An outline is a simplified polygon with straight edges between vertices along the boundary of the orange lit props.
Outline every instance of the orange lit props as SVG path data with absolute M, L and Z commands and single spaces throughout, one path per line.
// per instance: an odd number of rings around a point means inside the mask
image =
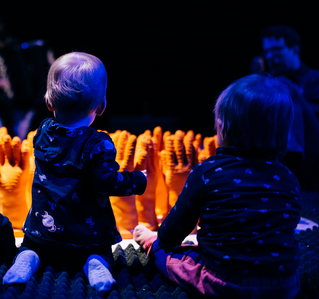
M 136 145 L 134 161 L 134 170 L 138 170 L 141 171 L 146 170 L 148 157 L 148 148 L 150 145 L 151 141 L 150 132 L 148 131 L 143 134 L 139 136 L 138 136 Z
M 177 130 L 174 136 L 167 136 L 165 140 L 165 149 L 161 153 L 163 167 L 163 171 L 165 178 L 166 185 L 168 189 L 169 193 L 169 204 L 171 209 L 174 206 L 179 194 L 182 190 L 188 176 L 191 170 L 195 163 L 194 146 L 193 147 L 194 135 L 194 131 L 189 131 L 185 136 L 185 133 L 179 130 Z
M 200 163 L 202 162 L 211 156 L 214 155 L 217 147 L 217 137 L 216 135 L 212 137 L 206 137 L 204 138 L 203 149 L 198 151 L 198 162 Z
M 138 223 L 138 218 L 135 201 L 135 195 L 131 195 L 133 196 L 119 197 L 112 196 L 110 199 L 112 207 L 116 221 L 117 227 L 123 239 L 124 238 L 132 238 L 132 233 L 135 227 Z M 136 143 L 136 136 L 131 134 L 126 131 L 123 131 L 114 135 L 113 135 L 115 146 L 117 150 L 116 161 L 120 166 L 120 171 L 126 170 L 129 171 L 134 171 L 134 159 Z
M 35 169 L 35 159 L 34 154 L 33 139 L 36 134 L 37 130 L 33 131 L 32 131 L 27 135 L 27 139 L 22 142 L 25 142 L 29 150 L 30 155 L 30 176 L 28 177 L 27 186 L 26 185 L 27 191 L 26 198 L 28 209 L 30 209 L 32 202 L 32 186 Z
M 118 142 L 119 137 L 121 132 L 122 131 L 118 130 L 117 131 L 113 133 L 109 133 L 109 135 L 114 143 L 116 148 L 117 148 Z M 107 133 L 109 132 L 104 131 L 103 132 Z
M 29 148 L 25 140 L 21 145 L 21 141 L 19 137 L 14 137 L 12 140 L 9 134 L 0 135 L 0 199 L 2 211 L 2 214 L 8 217 L 11 222 L 14 229 L 16 230 L 15 235 L 23 235 L 21 231 L 20 231 L 26 218 L 28 212 L 28 208 L 26 200 L 27 188 L 27 183 L 30 177 L 30 167 Z
M 163 169 L 160 156 L 160 152 L 164 149 L 164 139 L 171 134 L 169 131 L 162 133 L 162 128 L 158 126 L 153 131 L 153 138 L 152 138 L 154 145 L 154 150 L 156 147 L 156 152 L 154 152 L 154 165 L 156 165 L 157 177 L 157 181 L 155 193 L 155 211 L 157 218 L 157 223 L 160 224 L 164 219 L 167 215 L 169 211 L 168 192 L 165 182 L 163 173 Z
M 214 154 L 217 147 L 216 136 L 205 138 L 201 150 L 202 137 L 200 133 L 195 136 L 192 130 L 186 133 L 179 130 L 173 135 L 168 131 L 163 134 L 161 127 L 155 127 L 152 136 L 150 131 L 146 131 L 137 138 L 126 131 L 118 131 L 109 134 L 113 141 L 117 150 L 116 160 L 120 167 L 120 171 L 147 170 L 148 185 L 145 192 L 142 196 L 110 197 L 111 202 L 118 228 L 123 238 L 132 238 L 132 232 L 137 224 L 142 224 L 152 230 L 156 230 L 169 211 L 174 205 L 191 169 L 197 162 L 201 162 Z M 35 167 L 33 151 L 33 141 L 36 131 L 30 132 L 26 140 L 21 143 L 18 137 L 11 138 L 7 133 L 6 128 L 2 127 L 0 131 L 0 206 L 2 213 L 8 217 L 15 228 L 21 229 L 31 204 L 31 189 Z
M 202 135 L 200 134 L 196 134 L 195 139 L 193 143 L 194 147 L 196 151 L 201 149 L 202 141 Z
M 143 225 L 152 230 L 156 230 L 158 226 L 157 225 L 157 219 L 155 211 L 156 193 L 156 188 L 158 179 L 158 175 L 159 159 L 157 149 L 157 143 L 156 139 L 151 137 L 150 131 L 146 131 L 146 132 L 138 137 L 135 157 L 136 159 L 135 170 L 147 170 L 147 179 L 148 181 L 146 189 L 143 195 L 136 195 L 136 205 L 138 213 L 138 222 Z M 142 160 L 144 163 L 139 162 Z

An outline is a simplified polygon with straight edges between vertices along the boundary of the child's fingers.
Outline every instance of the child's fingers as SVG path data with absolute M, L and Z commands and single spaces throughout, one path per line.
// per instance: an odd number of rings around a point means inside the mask
M 15 136 L 12 140 L 11 142 L 12 148 L 12 152 L 14 165 L 15 165 L 19 166 L 21 161 L 21 141 L 19 137 Z
M 194 139 L 194 133 L 191 129 L 190 132 L 189 130 L 184 138 L 184 142 L 185 152 L 187 163 L 187 164 L 189 167 L 193 167 L 194 161 L 194 145 L 193 147 Z
M 5 158 L 7 158 L 9 163 L 11 163 L 12 159 L 12 153 L 11 140 L 11 136 L 7 134 L 1 139 L 3 139 L 4 149 L 4 154 Z
M 27 140 L 23 140 L 21 147 L 21 168 L 22 170 L 26 170 L 30 168 L 30 149 L 29 144 Z
M 174 148 L 176 156 L 177 162 L 177 164 L 182 165 L 184 164 L 184 145 L 183 141 L 185 134 L 185 133 L 179 130 L 177 132 L 176 130 L 174 141 Z

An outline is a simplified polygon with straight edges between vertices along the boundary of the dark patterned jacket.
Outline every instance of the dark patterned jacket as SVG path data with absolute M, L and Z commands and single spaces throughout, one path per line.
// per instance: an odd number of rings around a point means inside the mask
M 108 134 L 101 132 L 89 127 L 83 127 L 72 129 L 62 126 L 53 119 L 46 119 L 41 124 L 34 139 L 34 152 L 36 168 L 32 188 L 32 206 L 23 227 L 26 236 L 36 242 L 54 246 L 68 246 L 88 248 L 94 246 L 108 246 L 119 242 L 122 238 L 117 230 L 109 196 L 126 196 L 134 194 L 142 195 L 145 190 L 147 181 L 144 175 L 140 171 L 127 172 L 129 171 L 118 172 L 119 166 L 115 160 L 116 150 L 112 141 Z
M 299 246 L 294 237 L 294 231 L 300 219 L 299 190 L 299 184 L 295 176 L 282 164 L 276 160 L 271 159 L 251 158 L 238 155 L 234 147 L 217 148 L 216 154 L 193 168 L 175 205 L 160 227 L 158 237 L 160 245 L 165 248 L 179 245 L 183 240 L 194 228 L 198 220 L 200 228 L 197 235 L 198 244 L 202 261 L 205 265 L 217 273 L 259 276 L 291 276 L 296 272 L 299 260 Z

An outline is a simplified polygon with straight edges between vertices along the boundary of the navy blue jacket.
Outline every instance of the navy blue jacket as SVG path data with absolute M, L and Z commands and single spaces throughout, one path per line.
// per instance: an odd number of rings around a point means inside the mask
M 36 167 L 32 189 L 32 206 L 25 222 L 24 229 L 26 236 L 36 242 L 54 246 L 68 246 L 88 248 L 94 246 L 106 246 L 114 244 L 122 240 L 121 236 L 117 230 L 112 208 L 108 196 L 126 196 L 134 194 L 142 195 L 145 190 L 147 181 L 144 175 L 140 171 L 127 172 L 129 171 L 118 172 L 119 166 L 115 160 L 116 150 L 112 141 L 108 134 L 101 132 L 89 127 L 83 127 L 72 129 L 62 126 L 53 119 L 46 119 L 41 124 L 34 139 L 34 153 Z
M 300 219 L 299 190 L 299 184 L 295 176 L 281 163 L 275 160 L 239 156 L 234 147 L 217 148 L 216 154 L 193 168 L 175 205 L 160 227 L 158 234 L 159 243 L 162 247 L 167 248 L 179 245 L 183 240 L 193 229 L 198 221 L 200 228 L 197 235 L 198 244 L 202 260 L 205 265 L 218 273 L 260 276 L 291 276 L 296 272 L 299 260 L 299 246 L 294 237 L 294 231 Z

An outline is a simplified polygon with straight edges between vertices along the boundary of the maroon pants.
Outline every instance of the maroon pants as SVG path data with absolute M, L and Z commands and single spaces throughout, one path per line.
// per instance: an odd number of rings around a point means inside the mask
M 219 274 L 206 267 L 202 262 L 197 245 L 182 245 L 166 250 L 160 247 L 155 236 L 147 240 L 144 246 L 151 258 L 155 259 L 156 266 L 161 273 L 168 278 L 182 287 L 188 292 L 196 296 L 202 296 L 206 298 L 214 297 L 225 298 L 246 298 L 244 299 L 252 298 L 291 299 L 295 297 L 299 291 L 300 287 L 300 279 L 298 273 L 289 278 L 274 278 L 266 277 L 258 278 L 252 277 L 244 278 L 230 273 L 229 275 Z

